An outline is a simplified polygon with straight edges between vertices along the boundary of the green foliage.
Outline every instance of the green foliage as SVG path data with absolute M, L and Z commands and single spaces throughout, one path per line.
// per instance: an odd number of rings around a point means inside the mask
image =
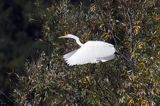
M 87 2 L 82 1 L 82 2 L 75 4 L 68 0 L 54 1 L 48 5 L 43 3 L 45 1 L 37 0 L 35 3 L 35 9 L 31 15 L 32 21 L 40 21 L 43 25 L 42 31 L 44 36 L 41 42 L 46 41 L 54 46 L 52 53 L 47 53 L 43 52 L 38 60 L 26 63 L 26 75 L 18 77 L 20 81 L 19 88 L 14 89 L 14 97 L 17 105 L 23 105 L 27 104 L 38 105 L 42 104 L 49 105 L 105 105 L 109 106 L 118 105 L 126 105 L 147 106 L 153 104 L 160 104 L 160 76 L 160 44 L 160 17 L 158 0 L 134 1 L 122 1 L 98 0 Z M 91 64 L 69 67 L 62 58 L 62 55 L 72 49 L 77 48 L 69 41 L 59 40 L 58 37 L 67 33 L 72 33 L 79 36 L 83 42 L 93 39 L 95 40 L 114 41 L 116 48 L 121 55 L 117 57 L 113 60 L 105 63 Z

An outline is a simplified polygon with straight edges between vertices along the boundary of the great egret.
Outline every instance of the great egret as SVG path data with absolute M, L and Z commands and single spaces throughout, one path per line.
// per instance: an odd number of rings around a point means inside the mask
M 67 35 L 59 37 L 60 38 L 70 38 L 75 39 L 77 44 L 82 47 L 79 48 L 79 49 L 72 51 L 64 55 L 63 57 L 65 60 L 70 66 L 75 65 L 80 65 L 89 63 L 93 63 L 104 62 L 108 61 L 114 58 L 115 57 L 114 52 L 115 54 L 115 49 L 113 45 L 109 43 L 107 43 L 103 41 L 87 41 L 86 43 L 82 44 L 77 36 L 76 36 L 72 34 L 67 34 Z

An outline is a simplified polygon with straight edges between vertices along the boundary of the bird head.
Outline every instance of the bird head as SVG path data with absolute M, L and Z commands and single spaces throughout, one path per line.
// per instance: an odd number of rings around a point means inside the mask
M 70 38 L 75 39 L 76 37 L 76 36 L 72 34 L 68 34 L 64 36 L 60 36 L 59 38 Z
M 71 38 L 77 41 L 76 42 L 76 43 L 81 46 L 83 45 L 80 41 L 78 37 L 72 34 L 68 34 L 64 36 L 60 36 L 59 38 Z

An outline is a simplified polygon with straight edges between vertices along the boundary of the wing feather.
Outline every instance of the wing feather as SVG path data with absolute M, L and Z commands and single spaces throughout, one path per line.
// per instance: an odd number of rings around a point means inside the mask
M 105 57 L 98 58 L 98 60 L 103 61 L 101 62 L 105 62 L 111 60 L 115 58 L 115 54 L 113 54 L 113 55 Z
M 64 55 L 63 56 L 64 59 L 66 59 L 72 56 L 77 50 L 73 50 L 75 51 L 72 51 Z

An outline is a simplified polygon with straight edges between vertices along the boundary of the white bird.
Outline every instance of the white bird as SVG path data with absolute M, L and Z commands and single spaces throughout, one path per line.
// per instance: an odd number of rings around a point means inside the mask
M 59 37 L 60 38 L 71 38 L 76 40 L 76 43 L 80 46 L 82 46 L 79 49 L 72 51 L 64 55 L 63 57 L 65 60 L 70 66 L 75 65 L 80 65 L 89 63 L 93 63 L 104 62 L 108 61 L 114 58 L 115 56 L 115 54 L 114 54 L 116 50 L 115 49 L 113 45 L 109 43 L 107 43 L 103 41 L 87 41 L 86 43 L 82 44 L 77 36 L 76 36 L 72 34 L 67 34 L 67 35 Z

